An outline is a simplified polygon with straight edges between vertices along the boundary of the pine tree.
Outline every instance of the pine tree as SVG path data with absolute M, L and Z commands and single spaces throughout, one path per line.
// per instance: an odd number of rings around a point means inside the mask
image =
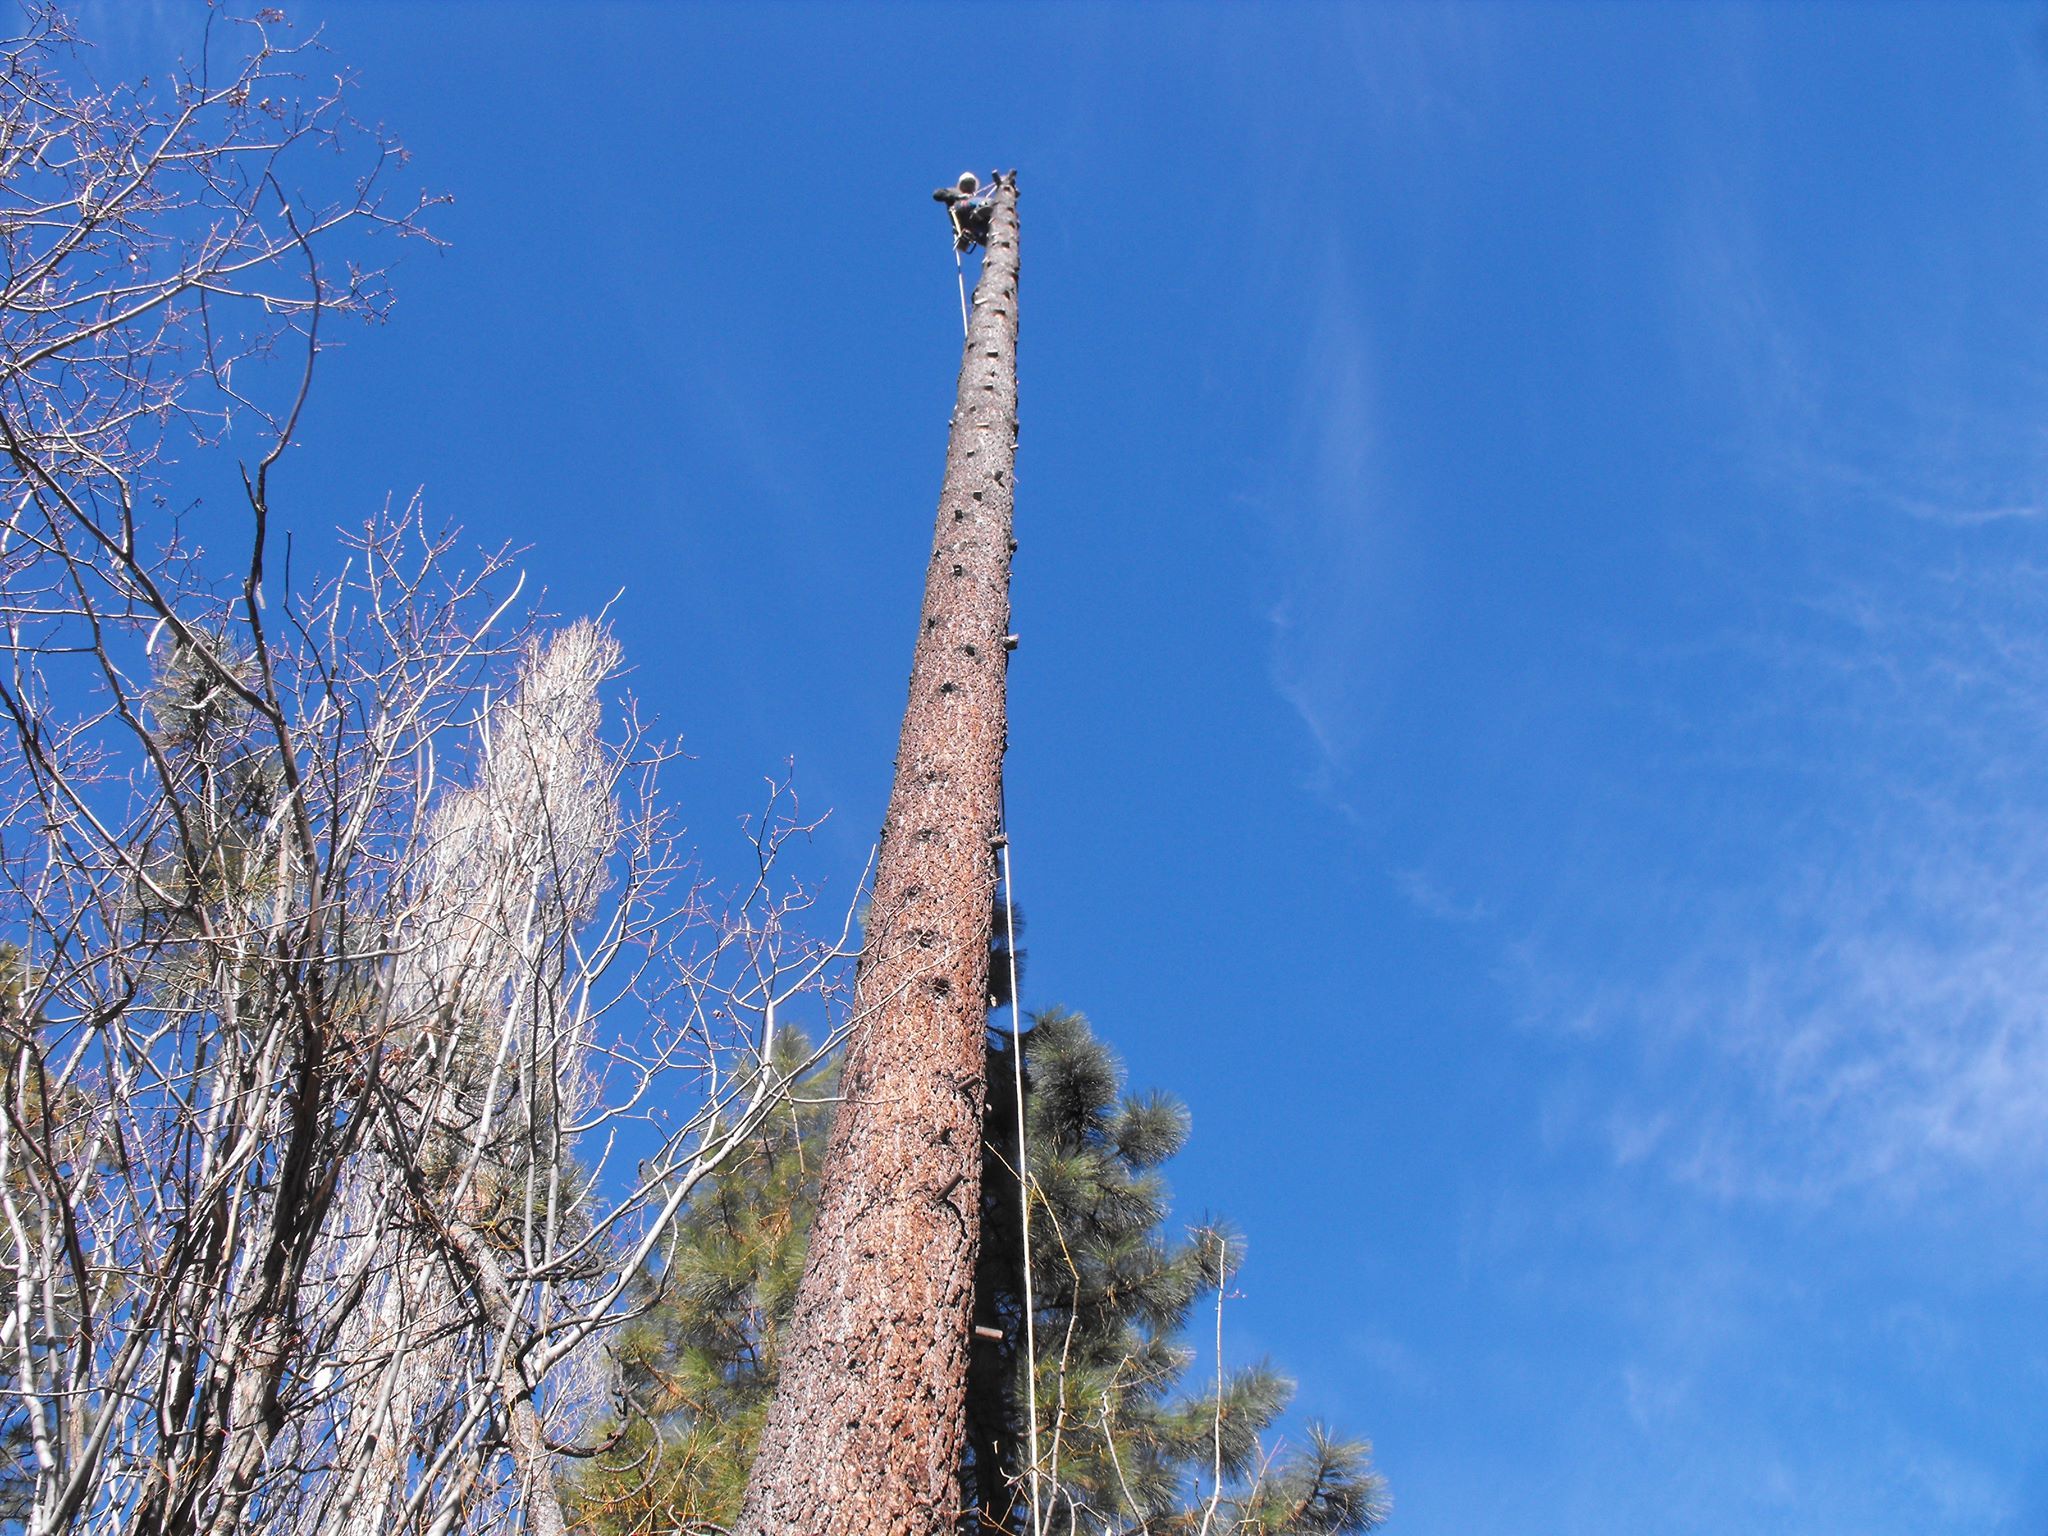
M 989 957 L 980 928 L 994 887 L 1001 820 L 1016 412 L 1018 225 L 1015 176 L 998 176 L 968 222 L 953 214 L 960 241 L 986 247 L 967 330 L 892 790 L 875 867 L 870 916 L 853 988 L 855 1021 L 805 1271 L 784 1342 L 784 1362 L 737 1527 L 748 1536 L 804 1536 L 829 1527 L 878 1536 L 934 1536 L 954 1523 L 978 1237 L 981 1026 Z
M 1197 1223 L 1176 1240 L 1166 1235 L 1171 1196 L 1158 1168 L 1183 1147 L 1190 1127 L 1185 1106 L 1162 1094 L 1125 1095 L 1118 1059 L 1079 1013 L 1053 1008 L 1039 1014 L 1024 1039 L 1033 1291 L 1037 1318 L 1040 1508 L 1058 1529 L 1167 1534 L 1199 1530 L 1211 1500 L 1210 1530 L 1309 1533 L 1360 1531 L 1379 1523 L 1385 1502 L 1363 1446 L 1340 1442 L 1314 1426 L 1302 1452 L 1268 1464 L 1263 1439 L 1288 1404 L 1292 1385 L 1268 1363 L 1246 1366 L 1195 1389 L 1185 1384 L 1197 1355 L 1179 1340 L 1197 1303 L 1226 1293 L 1245 1253 L 1244 1241 L 1219 1223 Z M 1021 1370 L 1022 1265 L 984 1277 L 983 1305 L 1004 1330 L 1000 1359 L 977 1383 L 975 1421 L 985 1429 L 973 1446 L 975 1506 L 985 1530 L 1029 1530 L 1031 1493 Z M 1004 1140 L 991 1136 L 990 1159 L 1009 1163 Z M 992 1098 L 1013 1075 L 991 1072 Z M 995 1267 L 1008 1245 L 990 1245 Z
M 737 1514 L 775 1380 L 781 1334 L 795 1303 L 817 1196 L 834 1086 L 829 1076 L 762 1126 L 745 1148 L 714 1172 L 678 1219 L 661 1274 L 644 1278 L 639 1302 L 645 1311 L 610 1346 L 618 1367 L 620 1409 L 612 1436 L 577 1485 L 578 1529 L 599 1533 L 723 1531 Z M 788 1030 L 779 1040 L 774 1068 L 784 1077 L 809 1058 L 811 1047 L 800 1031 Z
M 1181 1339 L 1198 1306 L 1229 1287 L 1245 1244 L 1215 1222 L 1169 1237 L 1170 1193 L 1159 1169 L 1187 1140 L 1187 1110 L 1165 1094 L 1124 1094 L 1119 1061 L 1079 1013 L 1049 1008 L 1024 1035 L 1039 1423 L 1039 1505 L 1054 1530 L 1168 1536 L 1201 1531 L 1313 1536 L 1370 1530 L 1385 1516 L 1384 1490 L 1364 1447 L 1311 1425 L 1303 1447 L 1271 1458 L 1266 1443 L 1292 1388 L 1270 1364 L 1254 1364 L 1201 1383 L 1188 1381 L 1197 1355 Z M 819 1103 L 794 1107 L 692 1206 L 643 1322 L 619 1343 L 622 1413 L 612 1441 L 579 1483 L 580 1528 L 600 1533 L 718 1531 L 732 1521 L 776 1372 L 777 1350 L 802 1264 L 829 1112 Z M 1031 1529 L 1030 1436 L 1023 1368 L 1023 1249 L 1016 1181 L 1014 1075 L 1006 1035 L 990 1037 L 982 1234 L 962 1484 L 962 1531 L 1022 1531 Z

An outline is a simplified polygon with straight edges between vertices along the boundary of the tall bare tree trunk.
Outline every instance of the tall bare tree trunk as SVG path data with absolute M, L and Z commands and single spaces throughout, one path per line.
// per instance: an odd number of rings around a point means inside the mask
M 1014 177 L 999 178 L 986 205 L 985 255 L 968 329 L 907 704 L 855 996 L 856 1017 L 809 1255 L 738 1530 L 750 1536 L 929 1536 L 951 1530 L 958 1500 L 978 1225 L 990 924 L 1001 813 L 1016 404 L 1018 229 Z

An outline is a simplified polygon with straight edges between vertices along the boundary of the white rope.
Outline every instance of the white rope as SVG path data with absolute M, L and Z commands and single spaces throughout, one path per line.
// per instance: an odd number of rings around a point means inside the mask
M 1011 865 L 1006 814 L 1001 854 L 1011 1017 L 1011 1039 L 1017 1137 L 1017 1175 L 1019 1180 L 1022 1233 L 1023 1306 L 1025 1341 L 1030 1483 L 1033 1536 L 1040 1536 L 1044 1529 L 1040 1496 L 1040 1459 L 1036 1389 L 1035 1299 L 1032 1276 L 1031 1211 L 1021 1033 L 1021 1006 Z
M 967 336 L 969 328 L 968 306 L 964 280 L 964 263 L 962 253 L 956 241 L 955 251 L 956 257 L 956 277 L 958 282 L 963 333 L 963 339 Z

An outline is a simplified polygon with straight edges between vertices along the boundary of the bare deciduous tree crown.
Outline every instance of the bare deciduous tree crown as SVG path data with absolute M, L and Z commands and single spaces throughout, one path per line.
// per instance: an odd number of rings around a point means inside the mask
M 519 586 L 502 552 L 465 571 L 416 503 L 365 521 L 339 578 L 290 593 L 266 582 L 280 477 L 326 326 L 383 315 L 388 293 L 368 236 L 422 236 L 430 199 L 387 196 L 398 145 L 350 121 L 342 90 L 306 92 L 317 54 L 268 10 L 238 22 L 217 13 L 197 59 L 146 89 L 71 87 L 68 26 L 46 9 L 0 49 L 0 927 L 7 936 L 0 1047 L 0 1493 L 35 1533 L 562 1531 L 551 1465 L 604 1388 L 596 1341 L 622 1320 L 678 1206 L 839 1037 L 848 913 L 818 942 L 799 931 L 816 898 L 777 872 L 782 846 L 804 826 L 784 784 L 754 824 L 750 879 L 723 891 L 698 872 L 657 795 L 668 753 L 617 702 L 618 647 L 600 625 L 574 623 L 547 636 L 515 616 Z M 244 504 L 208 518 L 225 560 L 164 511 L 179 452 L 236 454 Z M 802 1005 L 818 1050 L 776 1067 L 779 1022 Z

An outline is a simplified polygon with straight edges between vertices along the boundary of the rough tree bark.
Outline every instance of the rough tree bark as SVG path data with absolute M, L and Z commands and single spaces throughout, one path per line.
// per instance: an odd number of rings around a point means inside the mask
M 855 991 L 855 1020 L 809 1256 L 738 1529 L 747 1536 L 930 1535 L 951 1530 L 958 1503 L 978 1227 L 989 934 L 1000 824 L 1016 411 L 1018 228 L 1014 174 L 998 178 L 988 202 L 984 258 L 967 333 L 906 710 Z

